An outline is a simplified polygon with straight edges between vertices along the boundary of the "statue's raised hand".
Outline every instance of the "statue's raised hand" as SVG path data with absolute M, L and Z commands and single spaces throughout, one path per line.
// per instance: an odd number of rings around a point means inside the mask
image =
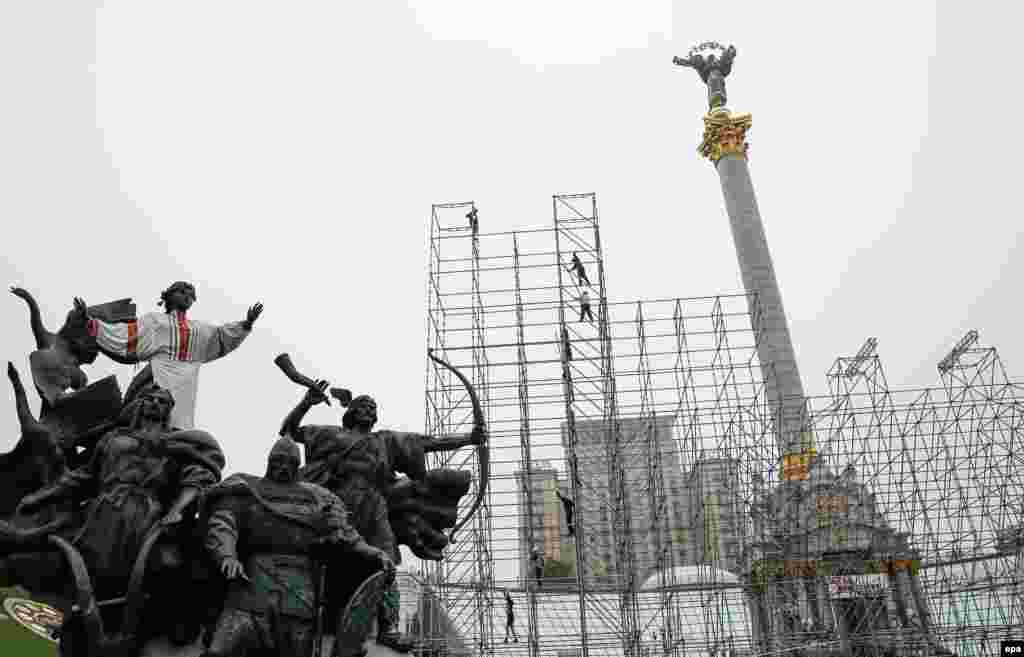
M 171 527 L 179 524 L 183 521 L 183 517 L 180 511 L 173 511 L 163 517 L 160 521 L 160 525 L 164 527 Z
M 325 392 L 329 386 L 329 382 L 326 380 L 317 380 L 315 388 L 308 388 L 305 396 L 305 400 L 309 405 L 314 406 L 318 404 L 328 402 L 328 398 Z
M 264 309 L 263 303 L 257 303 L 251 306 L 247 312 L 246 318 L 243 322 L 247 330 L 251 330 L 254 323 L 260 316 Z
M 221 564 L 220 570 L 225 579 L 230 580 L 241 579 L 250 581 L 244 570 L 243 566 L 239 560 L 235 558 L 230 557 L 224 559 Z
M 16 286 L 11 286 L 9 289 L 12 294 L 22 299 L 27 301 L 32 298 L 31 294 L 23 288 Z
M 88 318 L 88 307 L 85 301 L 81 298 L 75 297 L 73 301 L 73 310 L 82 318 Z

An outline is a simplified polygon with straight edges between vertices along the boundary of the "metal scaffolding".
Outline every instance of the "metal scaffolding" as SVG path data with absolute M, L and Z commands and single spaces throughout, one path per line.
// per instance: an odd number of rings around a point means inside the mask
M 518 389 L 520 408 L 520 432 L 519 436 L 524 476 L 520 480 L 519 484 L 524 491 L 525 508 L 534 509 L 533 489 L 530 483 L 533 479 L 530 439 L 531 434 L 530 423 L 529 373 L 527 363 L 525 329 L 521 278 L 519 272 L 520 263 L 518 241 L 513 235 L 513 245 L 517 331 Z M 529 657 L 537 657 L 539 649 L 538 641 L 537 608 L 536 590 L 532 587 L 527 590 L 528 623 L 527 638 L 529 650 Z M 533 522 L 524 523 L 526 545 L 533 546 L 537 544 Z
M 469 357 L 469 364 L 462 362 L 460 369 L 471 369 L 471 379 L 484 409 L 490 407 L 486 341 L 485 308 L 481 294 L 481 272 L 478 233 L 470 216 L 476 218 L 473 203 L 434 205 L 431 213 L 428 293 L 429 305 L 427 333 L 428 347 L 450 362 L 454 350 Z M 494 632 L 492 592 L 494 588 L 492 547 L 491 502 L 489 493 L 483 499 L 470 528 L 464 529 L 447 550 L 445 561 L 424 568 L 424 574 L 433 581 L 468 584 L 471 591 L 452 596 L 448 587 L 438 587 L 440 600 L 458 629 L 471 625 L 478 646 L 491 646 Z M 427 372 L 427 431 L 435 436 L 469 432 L 472 427 L 472 403 L 451 372 L 435 363 Z M 474 474 L 469 499 L 475 499 L 483 468 L 474 454 L 467 452 L 435 453 L 430 456 L 431 466 L 470 469 Z
M 976 332 L 967 335 L 939 365 L 939 387 L 898 391 L 888 387 L 873 338 L 852 356 L 839 358 L 826 375 L 829 393 L 804 400 L 808 423 L 799 460 L 784 461 L 774 436 L 780 411 L 766 393 L 774 365 L 758 362 L 757 346 L 770 332 L 761 324 L 757 299 L 744 294 L 612 303 L 606 292 L 596 200 L 591 194 L 554 196 L 551 227 L 487 233 L 487 209 L 479 210 L 479 231 L 466 220 L 473 203 L 434 206 L 431 216 L 427 344 L 460 369 L 472 370 L 490 427 L 491 481 L 486 503 L 440 565 L 423 565 L 421 572 L 451 621 L 451 629 L 475 655 L 678 656 L 718 654 L 755 655 L 816 646 L 853 654 L 916 654 L 998 655 L 998 639 L 1024 632 L 1021 583 L 1024 496 L 1022 387 L 1009 381 L 994 348 L 980 346 Z M 466 432 L 472 421 L 463 387 L 445 370 L 429 365 L 426 388 L 428 424 L 438 434 Z M 502 641 L 506 590 L 527 627 L 521 644 Z M 476 457 L 468 451 L 436 456 L 435 466 L 476 468 Z M 545 555 L 542 578 L 535 577 L 532 547 Z M 580 313 L 583 289 L 590 295 L 593 320 Z M 427 645 L 452 644 L 439 635 L 421 637 Z M 575 251 L 588 278 L 569 264 Z

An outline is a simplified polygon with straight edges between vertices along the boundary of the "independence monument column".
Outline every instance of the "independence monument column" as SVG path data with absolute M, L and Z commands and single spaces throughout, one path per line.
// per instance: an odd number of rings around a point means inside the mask
M 758 339 L 757 348 L 769 404 L 774 411 L 776 440 L 784 463 L 782 479 L 804 480 L 814 452 L 810 433 L 805 433 L 804 394 L 782 301 L 753 188 L 747 160 L 748 145 L 744 138 L 752 123 L 751 113 L 732 113 L 726 106 L 725 80 L 731 70 L 737 49 L 709 41 L 692 48 L 685 59 L 676 57 L 672 60 L 677 65 L 694 68 L 708 88 L 709 110 L 704 119 L 705 130 L 699 152 L 714 163 L 719 174 L 744 286 L 750 297 L 751 322 Z

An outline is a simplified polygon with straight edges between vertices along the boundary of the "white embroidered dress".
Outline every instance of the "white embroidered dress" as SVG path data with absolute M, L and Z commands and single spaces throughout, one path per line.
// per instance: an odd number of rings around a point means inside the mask
M 194 415 L 199 372 L 201 365 L 223 357 L 237 348 L 250 333 L 241 321 L 224 324 L 219 326 L 189 319 L 184 312 L 178 311 L 173 313 L 151 312 L 132 322 L 110 324 L 91 318 L 88 329 L 103 349 L 125 358 L 139 362 L 149 362 L 156 384 L 172 393 L 175 403 L 171 417 L 171 426 L 183 430 L 194 428 Z

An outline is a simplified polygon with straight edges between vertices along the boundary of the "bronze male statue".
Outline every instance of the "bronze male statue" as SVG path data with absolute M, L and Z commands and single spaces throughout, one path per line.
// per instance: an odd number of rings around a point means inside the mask
M 280 432 L 305 445 L 306 461 L 302 474 L 304 480 L 319 484 L 338 494 L 352 515 L 352 524 L 369 544 L 386 551 L 397 564 L 401 558 L 395 534 L 389 519 L 388 494 L 396 484 L 396 472 L 405 473 L 414 484 L 428 488 L 425 451 L 446 451 L 483 443 L 482 428 L 478 427 L 471 434 L 441 439 L 410 432 L 372 431 L 377 421 L 377 405 L 371 396 L 363 395 L 352 399 L 342 419 L 342 426 L 320 425 L 300 426 L 300 422 L 312 406 L 326 401 L 327 381 L 311 387 L 297 406 L 285 419 Z M 399 590 L 394 586 L 377 612 L 378 642 L 400 652 L 408 652 L 415 644 L 397 630 Z
M 262 478 L 244 474 L 233 475 L 207 493 L 204 515 L 208 515 L 205 548 L 229 583 L 225 603 L 204 657 L 244 657 L 265 650 L 281 657 L 309 657 L 317 640 L 315 622 L 324 594 L 318 583 L 316 554 L 337 558 L 345 554 L 375 562 L 393 580 L 395 566 L 386 552 L 367 544 L 347 521 L 345 507 L 335 495 L 319 486 L 298 480 L 300 449 L 289 437 L 278 440 L 269 454 L 266 475 Z M 336 645 L 335 657 L 351 657 L 365 654 L 360 640 L 357 645 Z
M 169 433 L 168 421 L 174 400 L 168 391 L 151 385 L 126 405 L 124 411 L 125 426 L 114 429 L 100 439 L 89 462 L 74 470 L 66 471 L 54 484 L 24 497 L 18 509 L 20 513 L 30 512 L 49 502 L 68 497 L 87 502 L 85 520 L 72 539 L 87 564 L 98 600 L 124 595 L 136 559 L 145 540 L 156 526 L 174 527 L 183 521 L 183 514 L 203 491 L 219 481 L 225 458 L 215 439 L 208 433 L 196 430 Z M 181 557 L 172 544 L 161 544 L 153 555 L 157 563 L 168 568 L 180 565 Z

